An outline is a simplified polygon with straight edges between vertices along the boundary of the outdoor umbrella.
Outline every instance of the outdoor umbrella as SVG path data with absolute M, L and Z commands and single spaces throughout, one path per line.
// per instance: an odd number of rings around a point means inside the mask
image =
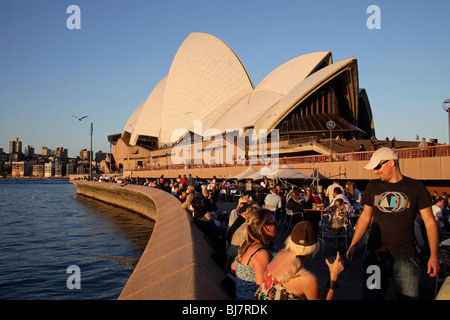
M 252 175 L 258 172 L 257 171 L 257 170 L 252 167 L 249 167 L 249 168 L 235 176 L 230 179 L 236 179 L 240 180 L 249 178 Z
M 312 178 L 292 168 L 287 165 L 284 165 L 276 171 L 277 177 L 277 178 L 282 179 L 312 179 Z
M 247 178 L 249 178 L 255 180 L 259 180 L 264 178 L 265 176 L 266 178 L 275 180 L 277 177 L 276 178 L 277 171 L 272 168 L 268 166 L 265 166 L 258 171 L 256 172 L 252 175 Z

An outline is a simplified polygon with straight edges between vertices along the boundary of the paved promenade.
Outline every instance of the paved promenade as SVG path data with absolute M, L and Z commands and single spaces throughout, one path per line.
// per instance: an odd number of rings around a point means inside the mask
M 363 285 L 362 276 L 362 267 L 361 258 L 357 258 L 355 262 L 349 262 L 344 258 L 344 270 L 341 274 L 338 280 L 339 287 L 335 292 L 333 300 L 362 300 L 363 296 L 362 285 Z M 306 268 L 315 274 L 319 281 L 321 289 L 324 289 L 329 278 L 329 273 L 328 268 L 325 262 L 325 258 L 330 256 L 335 255 L 334 243 L 335 239 L 326 239 L 324 243 L 324 247 L 313 257 L 308 260 Z M 428 277 L 424 269 L 422 282 L 423 300 L 434 299 L 434 280 Z M 281 225 L 278 225 L 277 237 L 274 242 L 274 252 L 281 250 L 284 246 L 284 241 L 289 234 L 285 231 L 281 232 Z M 229 212 L 237 206 L 237 202 L 227 203 L 222 201 L 217 203 L 219 210 L 224 210 Z M 397 300 L 391 286 L 386 296 L 386 300 Z M 342 248 L 341 257 L 345 253 Z

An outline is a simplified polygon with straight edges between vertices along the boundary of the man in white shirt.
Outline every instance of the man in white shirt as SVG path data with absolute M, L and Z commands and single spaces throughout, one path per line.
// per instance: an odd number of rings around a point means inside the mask
M 346 196 L 344 195 L 339 187 L 336 187 L 334 190 L 333 195 L 333 199 L 330 204 L 329 208 L 330 208 L 334 205 L 334 201 L 337 199 L 341 199 L 344 201 L 344 205 L 347 212 L 349 212 L 352 210 L 352 206 L 350 202 Z
M 338 179 L 334 179 L 333 182 L 333 184 L 328 187 L 326 191 L 325 196 L 329 198 L 329 202 L 331 203 L 333 201 L 334 197 L 334 190 L 337 186 L 338 187 L 342 190 L 342 194 L 344 192 L 344 188 L 339 184 L 339 180 Z
M 280 196 L 276 193 L 276 189 L 274 188 L 273 187 L 270 191 L 270 195 L 269 193 L 265 198 L 264 203 L 266 208 L 272 211 L 274 211 L 281 208 L 282 206 L 282 201 Z
M 434 215 L 438 226 L 440 230 L 439 231 L 440 235 L 444 227 L 444 222 L 445 218 L 443 212 L 444 198 L 440 196 L 436 199 L 436 203 L 432 206 L 432 210 L 433 214 Z

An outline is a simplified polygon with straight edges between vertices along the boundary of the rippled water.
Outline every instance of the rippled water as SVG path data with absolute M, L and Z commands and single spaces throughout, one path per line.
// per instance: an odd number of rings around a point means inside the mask
M 0 179 L 0 299 L 117 299 L 136 264 L 149 239 L 153 226 L 153 222 L 134 213 L 76 194 L 76 188 L 66 180 L 30 179 Z M 80 271 L 80 289 L 69 289 L 66 282 L 74 283 L 70 277 L 77 275 L 67 271 L 68 267 L 73 265 L 78 266 Z

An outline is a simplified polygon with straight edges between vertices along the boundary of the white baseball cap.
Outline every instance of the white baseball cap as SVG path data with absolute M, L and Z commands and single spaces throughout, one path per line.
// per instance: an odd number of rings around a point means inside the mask
M 391 148 L 383 147 L 374 152 L 370 160 L 364 167 L 365 170 L 371 170 L 375 168 L 381 161 L 386 160 L 398 160 L 398 156 L 396 152 L 392 149 Z

